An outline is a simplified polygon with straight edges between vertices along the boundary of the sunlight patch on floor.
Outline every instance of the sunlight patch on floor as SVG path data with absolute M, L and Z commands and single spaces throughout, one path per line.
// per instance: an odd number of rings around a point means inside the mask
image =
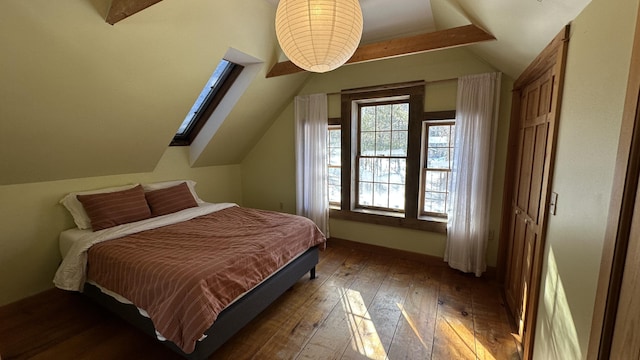
M 377 333 L 375 326 L 362 297 L 360 292 L 349 289 L 341 289 L 342 294 L 341 303 L 346 316 L 351 336 L 351 348 L 356 352 L 370 359 L 385 359 L 387 355 L 383 345 Z
M 397 305 L 400 310 L 402 315 L 422 345 L 425 349 L 429 349 L 431 347 L 430 346 L 426 344 L 419 331 L 415 323 L 402 304 L 398 303 L 397 304 Z

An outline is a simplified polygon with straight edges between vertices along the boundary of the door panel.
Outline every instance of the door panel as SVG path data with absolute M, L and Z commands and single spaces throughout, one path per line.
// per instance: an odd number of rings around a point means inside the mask
M 535 80 L 531 85 L 527 87 L 526 93 L 527 95 L 527 99 L 525 109 L 527 109 L 525 118 L 525 122 L 531 121 L 537 117 L 539 113 L 539 94 L 540 96 L 539 87 L 539 82 Z
M 521 280 L 522 284 L 522 290 L 521 292 L 522 296 L 520 305 L 521 307 L 520 316 L 517 320 L 519 321 L 519 333 L 523 339 L 527 330 L 526 325 L 525 318 L 527 315 L 527 310 L 528 298 L 530 294 L 534 257 L 534 253 L 536 244 L 537 234 L 531 223 L 530 219 L 525 222 L 524 250 L 523 259 L 524 259 L 522 271 L 522 276 Z
M 525 235 L 526 226 L 525 225 L 525 218 L 520 210 L 513 212 L 512 225 L 513 232 L 509 260 L 510 258 L 507 281 L 507 285 L 505 289 L 508 305 L 512 310 L 513 314 L 516 319 L 520 317 L 520 309 L 519 305 L 522 300 L 522 287 L 521 276 L 524 253 Z
M 548 132 L 548 123 L 545 122 L 535 127 L 535 141 L 533 145 L 533 164 L 531 174 L 531 183 L 529 195 L 528 208 L 527 212 L 530 218 L 537 224 L 539 220 L 543 181 L 544 168 L 546 157 L 546 152 Z
M 553 78 L 550 73 L 545 74 L 545 78 L 541 81 L 540 90 L 540 99 L 538 111 L 538 115 L 546 115 L 550 113 L 552 109 L 551 108 L 552 101 L 553 92 L 552 94 L 553 88 Z
M 520 174 L 519 178 L 520 182 L 517 191 L 518 193 L 516 198 L 517 200 L 516 206 L 521 209 L 527 209 L 530 196 L 530 190 L 532 174 L 533 151 L 535 143 L 535 132 L 533 128 L 529 127 L 521 130 L 522 132 L 521 149 L 521 157 L 519 173 Z

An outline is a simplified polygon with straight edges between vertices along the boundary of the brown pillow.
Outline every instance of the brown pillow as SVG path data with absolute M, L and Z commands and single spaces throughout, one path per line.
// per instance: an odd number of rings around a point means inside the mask
M 142 185 L 139 185 L 131 189 L 120 191 L 87 195 L 77 195 L 77 199 L 81 202 L 91 222 L 91 227 L 93 231 L 101 230 L 118 225 L 145 219 L 151 217 L 151 212 L 147 203 Z
M 176 212 L 185 209 L 198 206 L 186 183 L 181 183 L 181 184 L 166 188 L 146 192 L 145 194 L 147 202 L 151 210 L 151 216 L 157 216 L 164 215 Z

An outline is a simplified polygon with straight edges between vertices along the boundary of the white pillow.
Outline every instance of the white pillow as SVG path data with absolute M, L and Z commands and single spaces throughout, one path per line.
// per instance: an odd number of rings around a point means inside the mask
M 186 182 L 189 189 L 193 197 L 198 204 L 206 203 L 205 201 L 199 198 L 195 190 L 196 182 L 192 180 L 175 180 L 173 181 L 158 182 L 156 183 L 142 184 L 143 188 L 145 192 L 166 188 L 178 185 L 184 182 Z
M 108 193 L 131 189 L 140 184 L 133 184 L 131 185 L 127 185 L 100 189 L 87 191 L 75 192 L 70 193 L 61 199 L 59 203 L 65 206 L 72 216 L 76 225 L 80 229 L 91 229 L 91 222 L 81 203 L 77 199 L 76 195 L 86 195 L 102 193 Z

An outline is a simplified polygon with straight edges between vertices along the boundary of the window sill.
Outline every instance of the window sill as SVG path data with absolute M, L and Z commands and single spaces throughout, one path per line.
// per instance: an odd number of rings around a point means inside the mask
M 422 221 L 428 221 L 442 223 L 447 224 L 447 218 L 434 216 L 419 216 L 418 219 Z
M 446 233 L 447 223 L 446 219 L 431 217 L 421 217 L 418 219 L 409 219 L 404 217 L 404 214 L 399 213 L 365 210 L 357 210 L 353 211 L 334 209 L 330 209 L 329 214 L 330 218 L 344 220 L 361 222 L 387 226 L 406 228 L 439 233 Z
M 353 213 L 354 213 L 370 215 L 382 216 L 400 219 L 405 219 L 405 214 L 401 212 L 387 211 L 382 210 L 362 209 L 356 209 L 349 211 Z

